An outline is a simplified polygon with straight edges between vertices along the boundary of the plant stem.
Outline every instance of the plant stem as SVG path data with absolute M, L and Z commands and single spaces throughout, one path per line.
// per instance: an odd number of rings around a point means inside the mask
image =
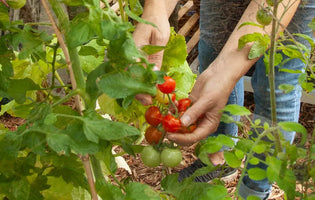
M 270 96 L 271 116 L 271 123 L 272 127 L 276 127 L 277 125 L 277 116 L 276 105 L 275 84 L 275 58 L 276 52 L 277 24 L 277 20 L 273 17 L 272 24 L 271 43 L 269 61 L 269 71 L 268 75 L 270 91 Z M 277 155 L 277 153 L 281 151 L 280 137 L 279 132 L 276 128 L 274 132 L 274 133 L 276 145 L 275 150 L 275 155 Z M 275 0 L 274 3 L 273 16 L 277 16 L 278 4 L 279 6 L 278 0 Z
M 118 0 L 120 13 L 122 21 L 125 21 L 125 15 L 123 3 L 123 0 Z
M 99 180 L 101 182 L 106 182 L 106 181 L 102 172 L 100 161 L 95 158 L 95 156 L 91 155 L 90 158 L 91 158 L 91 162 L 93 169 L 94 174 L 96 181 Z
M 93 175 L 91 168 L 89 157 L 89 155 L 87 154 L 83 156 L 80 156 L 80 160 L 81 159 L 84 166 L 90 188 L 91 196 L 92 196 L 92 200 L 98 200 L 98 196 L 96 191 L 94 182 Z

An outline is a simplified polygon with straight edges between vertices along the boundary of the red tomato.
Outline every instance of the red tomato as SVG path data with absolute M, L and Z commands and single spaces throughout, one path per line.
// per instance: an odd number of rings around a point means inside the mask
M 158 144 L 162 136 L 163 135 L 161 131 L 160 131 L 154 127 L 152 126 L 150 126 L 146 129 L 145 136 L 146 141 L 150 144 Z
M 175 90 L 176 86 L 176 83 L 174 79 L 170 77 L 166 76 L 164 78 L 165 82 L 161 84 L 158 84 L 157 86 L 160 91 L 167 94 L 170 93 L 171 93 Z
M 160 112 L 159 108 L 155 106 L 152 106 L 148 108 L 145 113 L 145 118 L 147 122 L 148 123 L 153 126 L 155 126 L 159 125 L 162 121 L 163 117 Z
M 184 133 L 191 133 L 196 129 L 197 125 L 194 123 L 195 124 L 191 124 L 191 125 L 187 127 L 185 126 L 181 126 L 180 130 L 177 132 Z
M 185 98 L 178 100 L 178 104 L 177 109 L 178 107 L 178 112 L 182 112 L 186 111 L 189 106 L 191 106 L 191 102 L 192 103 L 190 99 L 188 98 Z
M 180 119 L 173 116 L 169 114 L 165 116 L 163 120 L 163 127 L 165 131 L 170 132 L 175 132 L 179 131 L 181 127 L 181 123 Z

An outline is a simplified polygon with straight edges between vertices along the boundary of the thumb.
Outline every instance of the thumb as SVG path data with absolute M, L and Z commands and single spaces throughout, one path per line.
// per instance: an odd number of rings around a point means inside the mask
M 188 126 L 197 121 L 199 117 L 205 114 L 208 109 L 207 107 L 207 103 L 202 101 L 200 98 L 198 101 L 197 101 L 190 107 L 186 110 L 180 119 L 182 124 L 185 126 Z

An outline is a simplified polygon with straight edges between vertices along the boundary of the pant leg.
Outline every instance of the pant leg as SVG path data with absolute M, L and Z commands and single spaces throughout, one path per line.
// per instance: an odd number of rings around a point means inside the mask
M 279 71 L 280 67 L 276 66 L 275 70 L 276 104 L 277 120 L 278 122 L 285 121 L 291 121 L 298 122 L 300 108 L 301 88 L 298 82 L 299 74 L 289 73 Z M 265 66 L 262 57 L 256 64 L 256 68 L 252 78 L 252 84 L 254 91 L 255 107 L 254 116 L 254 120 L 259 118 L 270 123 L 271 116 L 270 99 L 270 91 L 268 78 L 265 74 Z M 307 25 L 315 15 L 315 1 L 311 0 L 308 5 L 299 8 L 288 28 L 291 33 L 303 33 L 312 36 L 311 32 Z M 242 181 L 239 192 L 240 196 L 245 199 L 251 195 L 257 196 L 261 199 L 267 199 L 271 189 L 271 184 L 267 178 L 263 180 L 257 181 L 251 179 L 247 176 L 245 176 Z M 298 59 L 293 59 L 281 67 L 296 70 L 303 70 L 305 67 L 304 63 Z M 286 94 L 282 91 L 278 89 L 280 84 L 289 84 L 294 86 L 294 90 Z M 282 130 L 281 131 L 284 137 L 288 141 L 293 142 L 295 134 L 295 132 L 290 132 Z M 258 167 L 266 170 L 268 166 L 260 162 L 258 165 L 248 165 L 247 169 Z M 265 160 L 265 155 L 254 155 L 260 159 Z

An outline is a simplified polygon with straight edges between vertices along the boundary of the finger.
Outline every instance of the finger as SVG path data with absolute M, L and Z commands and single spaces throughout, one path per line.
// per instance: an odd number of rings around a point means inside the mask
M 209 135 L 209 131 L 208 130 L 201 127 L 197 127 L 197 129 L 192 133 L 185 134 L 179 133 L 168 133 L 166 136 L 168 139 L 174 142 L 179 145 L 184 146 L 192 145 L 193 144 L 198 142 L 203 139 L 204 139 Z
M 152 98 L 150 95 L 146 94 L 137 94 L 135 98 L 143 105 L 146 106 L 151 105 L 153 103 Z
M 185 126 L 188 126 L 197 121 L 200 116 L 201 116 L 209 110 L 210 108 L 208 105 L 208 103 L 205 98 L 200 98 L 195 102 L 193 103 L 191 107 L 190 106 L 182 116 L 180 119 L 182 124 Z M 193 99 L 192 100 L 193 102 Z
M 157 69 L 160 70 L 162 65 L 163 57 L 163 52 L 165 51 L 161 51 L 156 53 L 155 54 L 149 55 L 148 59 L 149 63 L 154 63 Z

